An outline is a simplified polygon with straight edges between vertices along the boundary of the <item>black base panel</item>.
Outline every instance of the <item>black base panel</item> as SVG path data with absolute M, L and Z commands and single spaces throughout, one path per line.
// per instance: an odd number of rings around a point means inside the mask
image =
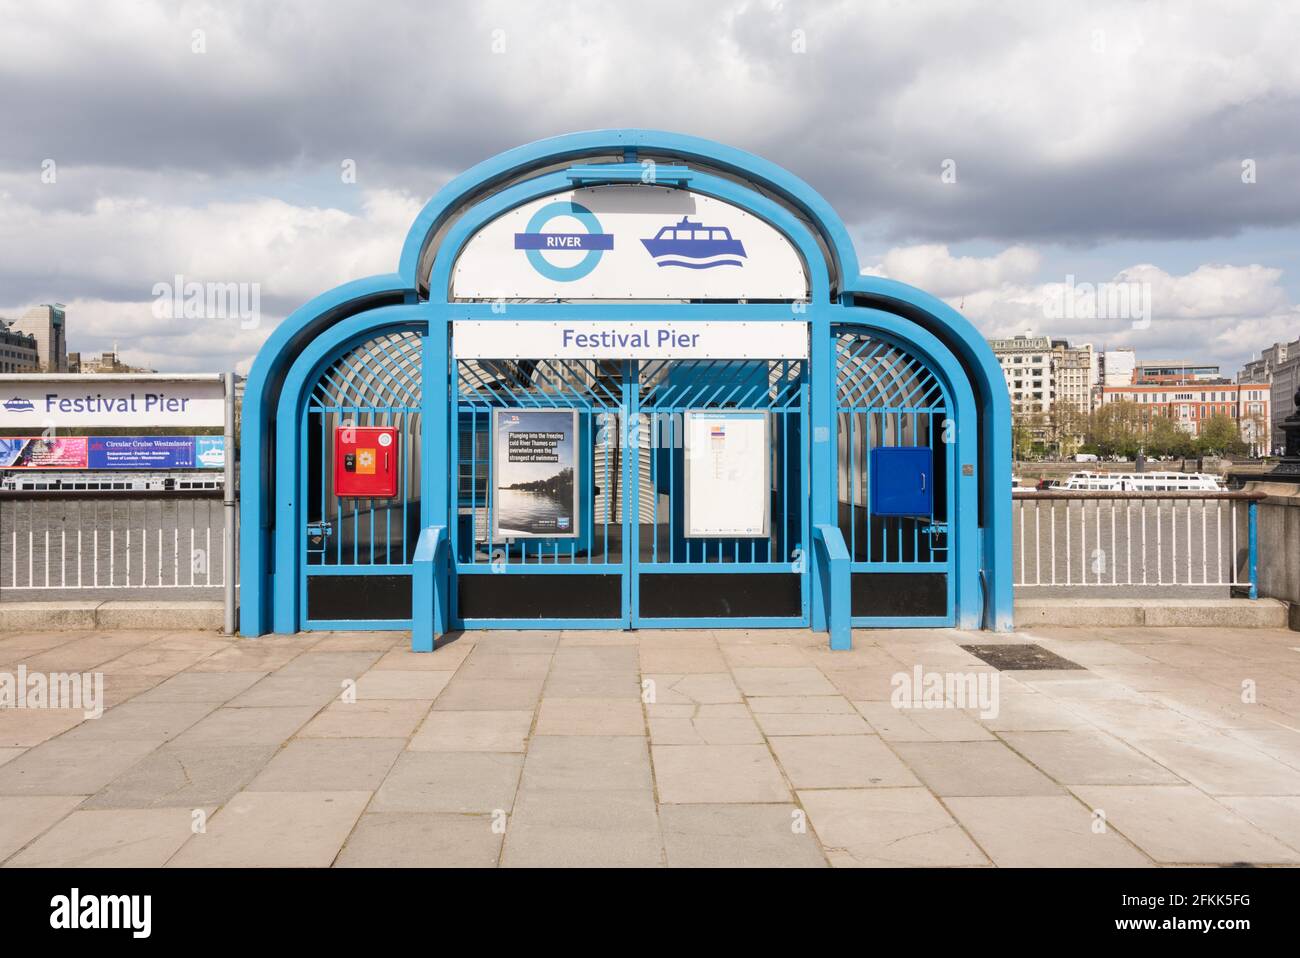
M 639 615 L 648 618 L 725 617 L 798 617 L 802 614 L 801 605 L 800 576 L 792 573 L 685 574 L 641 574 L 639 581 L 640 594 Z
M 307 617 L 312 620 L 410 619 L 412 607 L 411 576 L 395 575 L 343 575 L 307 576 Z
M 463 575 L 457 577 L 458 603 L 457 611 L 460 618 L 548 619 L 555 618 L 620 618 L 622 614 L 622 577 L 618 575 L 583 574 L 510 574 Z
M 851 615 L 856 616 L 943 616 L 948 615 L 947 575 L 943 573 L 856 573 L 851 576 Z

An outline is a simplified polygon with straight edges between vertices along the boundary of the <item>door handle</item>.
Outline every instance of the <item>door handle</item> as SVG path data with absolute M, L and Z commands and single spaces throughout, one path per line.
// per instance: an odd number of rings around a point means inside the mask
M 926 473 L 922 472 L 920 475 L 921 482 L 920 485 L 920 491 L 925 493 L 926 489 Z

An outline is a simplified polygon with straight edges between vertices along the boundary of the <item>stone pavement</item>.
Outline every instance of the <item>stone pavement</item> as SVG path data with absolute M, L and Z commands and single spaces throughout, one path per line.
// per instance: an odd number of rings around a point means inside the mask
M 0 635 L 0 679 L 6 673 L 103 672 L 109 707 L 98 719 L 72 709 L 0 709 L 0 861 L 6 866 L 713 866 L 1125 866 L 1300 862 L 1300 635 L 1276 629 L 1041 628 L 1006 636 L 943 630 L 857 631 L 853 652 L 831 653 L 823 636 L 797 630 L 465 633 L 427 656 L 409 653 L 405 633 L 318 633 L 247 640 L 196 632 L 50 632 Z M 998 673 L 959 646 L 1034 642 L 1084 668 Z M 919 680 L 905 704 L 890 700 L 900 682 Z

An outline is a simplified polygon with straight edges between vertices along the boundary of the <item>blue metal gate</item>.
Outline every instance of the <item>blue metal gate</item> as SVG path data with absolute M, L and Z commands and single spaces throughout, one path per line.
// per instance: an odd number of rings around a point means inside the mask
M 852 625 L 954 625 L 955 600 L 954 549 L 949 537 L 953 513 L 955 456 L 949 397 L 942 381 L 919 359 L 881 333 L 847 326 L 835 330 L 838 482 L 838 524 L 850 554 Z M 890 472 L 907 461 L 901 457 L 880 456 L 879 450 L 914 450 L 932 469 L 922 469 L 919 491 L 931 502 L 914 514 L 873 514 L 873 503 L 887 485 L 896 485 L 898 477 Z
M 301 622 L 302 628 L 349 628 L 364 622 L 372 627 L 410 627 L 412 560 L 419 532 L 422 393 L 422 338 L 415 330 L 381 335 L 348 349 L 323 369 L 303 406 L 300 430 L 302 463 L 299 498 L 304 505 L 305 528 L 300 568 L 302 595 L 306 597 Z M 397 494 L 394 498 L 341 498 L 335 494 L 333 442 L 337 429 L 351 427 L 395 427 L 399 452 Z
M 456 361 L 452 385 L 456 430 L 451 450 L 455 521 L 450 533 L 457 582 L 451 598 L 451 618 L 458 627 L 583 627 L 807 625 L 809 602 L 805 554 L 808 533 L 807 376 L 803 361 L 473 360 Z M 581 454 L 579 527 L 575 537 L 494 540 L 492 412 L 504 408 L 575 410 Z M 752 410 L 769 417 L 771 519 L 767 536 L 746 538 L 687 538 L 684 517 L 686 503 L 683 416 L 698 410 Z

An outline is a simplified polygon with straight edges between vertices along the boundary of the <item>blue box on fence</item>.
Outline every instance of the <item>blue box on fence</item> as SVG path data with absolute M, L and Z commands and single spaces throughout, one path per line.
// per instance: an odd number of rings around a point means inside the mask
M 933 453 L 929 447 L 879 447 L 871 450 L 871 466 L 870 505 L 872 514 L 881 516 L 929 517 L 933 516 Z

